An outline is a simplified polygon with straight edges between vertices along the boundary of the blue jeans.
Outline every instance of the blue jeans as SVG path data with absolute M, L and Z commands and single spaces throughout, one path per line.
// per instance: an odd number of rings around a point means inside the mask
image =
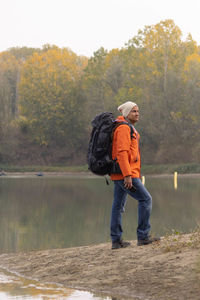
M 126 200 L 127 194 L 134 198 L 138 201 L 138 219 L 137 236 L 138 240 L 144 239 L 148 237 L 151 226 L 150 225 L 150 216 L 152 208 L 152 198 L 150 194 L 144 186 L 139 178 L 132 178 L 132 182 L 136 190 L 132 192 L 124 187 L 124 180 L 114 180 L 114 198 L 112 206 L 111 219 L 111 236 L 112 242 L 120 241 L 123 232 L 122 227 L 122 214 Z

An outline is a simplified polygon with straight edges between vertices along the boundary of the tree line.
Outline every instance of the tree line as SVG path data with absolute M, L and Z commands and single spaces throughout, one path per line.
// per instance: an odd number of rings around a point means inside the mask
M 173 20 L 164 20 L 155 25 L 146 26 L 120 49 L 105 50 L 102 46 L 90 58 L 77 55 L 68 48 L 60 48 L 54 45 L 45 45 L 41 48 L 14 47 L 0 53 L 0 162 L 16 164 L 84 164 L 86 160 L 86 154 L 91 128 L 91 120 L 99 113 L 105 111 L 112 111 L 117 116 L 117 106 L 126 101 L 133 101 L 137 103 L 140 109 L 140 121 L 136 126 L 141 135 L 141 149 L 143 163 L 173 163 L 200 162 L 200 50 L 190 33 L 183 42 L 180 28 L 176 26 Z

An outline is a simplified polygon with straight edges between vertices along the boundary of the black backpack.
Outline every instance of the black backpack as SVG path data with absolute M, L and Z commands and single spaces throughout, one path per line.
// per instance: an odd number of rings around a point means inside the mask
M 130 127 L 131 131 L 131 139 L 133 136 L 133 129 L 131 125 L 127 122 L 117 122 L 111 112 L 103 112 L 94 118 L 91 123 L 93 128 L 91 133 L 88 150 L 87 158 L 88 166 L 89 170 L 95 174 L 100 175 L 121 174 L 121 171 L 119 165 L 116 161 L 112 159 L 112 140 L 113 134 L 115 129 L 122 124 L 126 124 Z

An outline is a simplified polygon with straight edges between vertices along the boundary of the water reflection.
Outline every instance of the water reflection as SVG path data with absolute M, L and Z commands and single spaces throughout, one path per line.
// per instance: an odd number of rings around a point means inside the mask
M 91 294 L 91 293 L 83 291 L 77 291 L 53 284 L 43 284 L 36 281 L 17 276 L 9 272 L 3 271 L 5 270 L 0 270 L 0 299 L 5 300 L 19 299 L 24 300 L 26 299 L 31 300 L 38 299 L 36 300 L 49 299 L 75 300 L 111 300 L 111 297 L 99 297 Z
M 6 252 L 39 249 L 60 248 L 85 245 L 109 241 L 109 227 L 113 188 L 112 184 L 107 186 L 103 178 L 71 177 L 44 177 L 22 178 L 0 178 L 0 252 Z M 167 178 L 156 178 L 146 177 L 145 184 L 153 196 L 153 209 L 151 221 L 153 231 L 161 235 L 172 229 L 187 232 L 195 228 L 200 218 L 200 210 L 199 199 L 200 191 L 199 178 L 178 178 L 178 189 L 174 191 L 173 184 L 173 177 Z M 126 207 L 126 211 L 123 218 L 124 238 L 131 239 L 136 239 L 137 213 L 137 203 L 133 199 L 129 198 Z
M 44 297 L 48 298 L 49 297 L 53 298 L 62 297 L 62 299 L 69 299 L 69 297 L 73 292 L 73 290 L 60 287 L 57 286 L 52 284 L 41 284 L 38 282 L 33 281 L 26 279 L 22 277 L 15 276 L 15 275 L 8 272 L 2 271 L 0 271 L 0 295 L 4 296 L 4 299 L 14 299 L 14 297 L 20 297 L 20 299 L 33 299 L 35 298 L 40 299 L 44 299 Z

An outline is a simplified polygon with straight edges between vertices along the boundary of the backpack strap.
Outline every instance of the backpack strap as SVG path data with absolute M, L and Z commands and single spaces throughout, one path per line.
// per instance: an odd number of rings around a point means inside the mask
M 135 138 L 134 135 L 134 130 L 132 125 L 127 122 L 123 121 L 121 122 L 115 122 L 115 125 L 112 132 L 111 139 L 113 140 L 114 131 L 115 131 L 118 126 L 119 128 L 119 126 L 124 124 L 129 126 L 130 129 L 131 139 Z

